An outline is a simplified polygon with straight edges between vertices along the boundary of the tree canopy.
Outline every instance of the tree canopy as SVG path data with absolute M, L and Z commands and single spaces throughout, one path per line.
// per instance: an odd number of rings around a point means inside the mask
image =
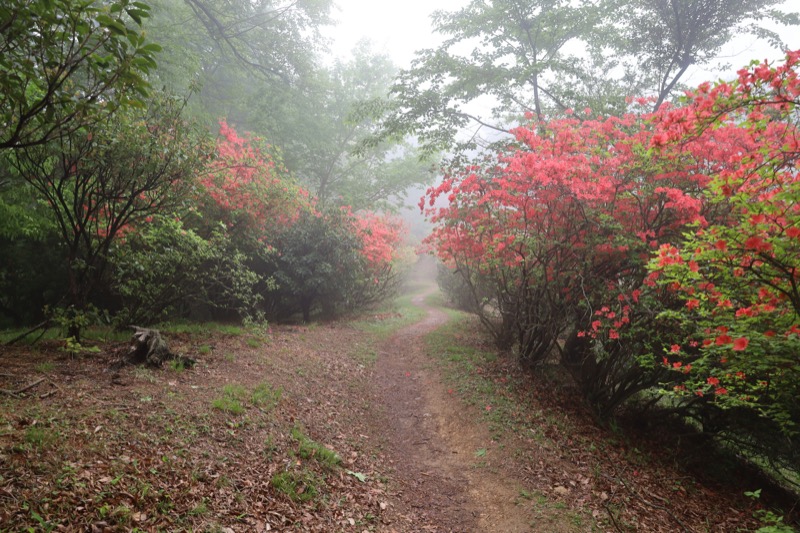
M 429 153 L 453 147 L 456 142 L 470 149 L 482 130 L 491 138 L 494 132 L 507 133 L 528 112 L 542 120 L 570 109 L 589 108 L 600 114 L 620 114 L 626 111 L 628 97 L 653 96 L 655 109 L 675 94 L 688 67 L 710 63 L 733 35 L 746 31 L 781 47 L 777 34 L 757 24 L 766 21 L 797 25 L 797 14 L 785 14 L 774 8 L 780 0 L 630 0 L 533 2 L 517 0 L 487 1 L 473 0 L 465 7 L 453 12 L 439 11 L 433 17 L 434 30 L 444 38 L 440 47 L 419 51 L 411 67 L 400 72 L 386 104 L 379 140 L 413 133 Z M 469 133 L 466 141 L 457 134 L 466 129 Z
M 142 26 L 149 15 L 150 7 L 145 3 L 128 0 L 118 0 L 100 4 L 83 0 L 11 0 L 0 6 L 0 126 L 0 149 L 39 145 L 59 136 L 63 130 L 73 131 L 106 118 L 119 107 L 129 104 L 142 104 L 150 88 L 146 77 L 156 69 L 155 57 L 161 46 L 147 40 Z
M 356 154 L 358 142 L 375 130 L 374 118 L 356 115 L 358 103 L 383 96 L 395 72 L 392 62 L 363 45 L 348 59 L 327 67 L 321 55 L 326 48 L 319 29 L 329 23 L 330 0 L 264 1 L 173 0 L 93 2 L 89 0 L 15 1 L 0 6 L 0 101 L 2 105 L 0 203 L 2 263 L 0 283 L 11 290 L 10 280 L 25 271 L 20 261 L 34 256 L 36 247 L 50 245 L 53 256 L 63 256 L 64 268 L 41 274 L 35 267 L 19 287 L 47 286 L 47 302 L 31 298 L 38 310 L 26 307 L 24 291 L 6 290 L 0 307 L 17 324 L 45 314 L 59 317 L 76 339 L 94 306 L 146 322 L 146 313 L 233 313 L 250 316 L 291 312 L 278 306 L 278 279 L 288 284 L 285 265 L 274 259 L 279 234 L 301 233 L 298 220 L 315 222 L 320 235 L 347 234 L 351 249 L 341 267 L 351 278 L 350 291 L 326 289 L 325 295 L 354 302 L 373 300 L 395 276 L 391 262 L 377 266 L 359 259 L 362 247 L 372 246 L 370 233 L 359 232 L 356 214 L 322 217 L 323 209 L 371 209 L 430 177 L 408 146 L 390 141 Z M 177 270 L 151 256 L 163 246 L 162 255 L 185 265 Z M 163 269 L 163 277 L 144 275 L 147 268 Z M 215 284 L 203 283 L 204 275 L 214 272 Z M 209 127 L 204 134 L 192 124 L 194 120 Z M 375 231 L 393 225 L 375 220 Z M 375 287 L 362 282 L 361 276 L 375 281 Z M 307 319 L 313 309 L 302 306 Z

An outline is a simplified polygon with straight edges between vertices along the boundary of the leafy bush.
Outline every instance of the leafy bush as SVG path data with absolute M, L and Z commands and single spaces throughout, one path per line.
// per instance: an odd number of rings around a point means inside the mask
M 2 162 L 24 179 L 46 203 L 61 239 L 68 278 L 64 305 L 82 312 L 99 293 L 107 279 L 109 254 L 113 245 L 132 225 L 158 213 L 171 212 L 181 206 L 193 184 L 193 176 L 201 164 L 206 146 L 204 136 L 195 134 L 195 130 L 181 119 L 182 102 L 161 93 L 150 99 L 148 107 L 120 108 L 110 120 L 87 129 L 65 131 L 46 144 L 22 147 L 2 154 Z M 76 326 L 68 334 L 78 339 L 81 331 Z
M 275 258 L 274 276 L 279 288 L 275 293 L 281 300 L 282 313 L 288 314 L 295 310 L 301 311 L 304 321 L 310 321 L 312 311 L 317 307 L 323 308 L 330 315 L 339 307 L 348 307 L 350 295 L 354 289 L 361 269 L 359 251 L 361 242 L 348 225 L 346 216 L 338 210 L 332 210 L 324 214 L 308 211 L 302 212 L 297 220 L 283 231 L 276 239 L 276 247 L 279 252 Z
M 276 237 L 273 275 L 279 289 L 273 294 L 280 299 L 278 313 L 285 316 L 300 310 L 305 321 L 309 321 L 313 311 L 320 309 L 326 316 L 378 302 L 395 293 L 402 281 L 403 260 L 398 251 L 401 238 L 401 226 L 399 222 L 372 214 L 353 215 L 348 209 L 330 209 L 323 212 L 304 210 L 296 220 Z
M 185 229 L 183 223 L 173 217 L 155 216 L 149 220 L 149 224 L 127 234 L 124 242 L 119 243 L 114 249 L 113 259 L 115 284 L 114 288 L 121 301 L 122 309 L 117 318 L 119 325 L 149 325 L 167 318 L 186 317 L 202 308 L 219 309 L 238 312 L 242 316 L 252 313 L 261 297 L 255 293 L 255 286 L 260 278 L 245 265 L 246 258 L 242 254 L 227 249 L 228 244 L 221 233 L 215 233 L 208 241 L 190 229 Z

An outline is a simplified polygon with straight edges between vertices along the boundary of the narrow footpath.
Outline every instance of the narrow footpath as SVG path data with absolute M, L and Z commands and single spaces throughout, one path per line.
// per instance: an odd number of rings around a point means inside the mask
M 468 410 L 457 397 L 449 393 L 425 348 L 424 336 L 446 322 L 448 317 L 444 312 L 428 305 L 425 299 L 439 288 L 432 281 L 430 287 L 415 297 L 413 303 L 426 311 L 425 319 L 399 331 L 386 341 L 376 363 L 374 381 L 385 412 L 387 455 L 396 472 L 398 509 L 401 518 L 389 531 L 415 531 L 460 532 L 490 531 L 511 533 L 533 531 L 531 514 L 519 505 L 519 484 L 476 454 L 477 450 L 485 449 L 492 443 L 488 431 L 477 422 L 477 414 Z

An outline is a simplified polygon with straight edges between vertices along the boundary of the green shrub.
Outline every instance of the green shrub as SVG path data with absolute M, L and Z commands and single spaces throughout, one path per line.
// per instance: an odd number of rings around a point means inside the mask
M 219 309 L 245 316 L 253 312 L 261 296 L 254 290 L 260 279 L 247 265 L 248 259 L 244 254 L 230 249 L 230 243 L 222 232 L 216 232 L 209 238 L 203 238 L 174 217 L 158 216 L 149 224 L 136 230 L 114 248 L 112 258 L 114 267 L 115 291 L 121 301 L 122 308 L 117 317 L 119 325 L 135 324 L 147 325 L 169 318 L 184 317 L 208 309 Z

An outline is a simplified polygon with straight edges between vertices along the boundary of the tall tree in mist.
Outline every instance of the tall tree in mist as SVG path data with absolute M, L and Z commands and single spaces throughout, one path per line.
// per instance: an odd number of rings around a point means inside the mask
M 572 108 L 590 107 L 599 114 L 620 114 L 625 111 L 627 96 L 653 96 L 655 108 L 674 95 L 690 65 L 707 65 L 717 57 L 722 46 L 738 34 L 746 32 L 781 47 L 777 34 L 758 24 L 768 21 L 798 25 L 798 14 L 785 14 L 776 9 L 781 0 L 634 0 L 568 1 L 472 0 L 465 8 L 450 12 L 436 12 L 433 17 L 434 30 L 446 38 L 438 48 L 419 51 L 411 68 L 402 71 L 396 79 L 377 140 L 414 133 L 429 152 L 453 146 L 457 133 L 469 127 L 475 134 L 464 146 L 472 147 L 479 130 L 506 132 L 526 113 L 541 119 Z M 476 102 L 487 96 L 496 105 L 484 113 Z
M 316 196 L 321 204 L 345 204 L 357 209 L 366 208 L 401 194 L 410 186 L 427 181 L 430 176 L 429 165 L 420 162 L 413 148 L 401 142 L 382 142 L 365 149 L 359 149 L 362 141 L 375 133 L 378 124 L 373 117 L 360 111 L 362 106 L 384 98 L 396 72 L 396 68 L 388 57 L 372 51 L 368 42 L 361 42 L 353 51 L 349 61 L 338 60 L 331 68 L 318 71 L 315 82 L 309 93 L 296 98 L 293 120 L 285 126 L 291 129 L 285 151 L 286 164 Z

